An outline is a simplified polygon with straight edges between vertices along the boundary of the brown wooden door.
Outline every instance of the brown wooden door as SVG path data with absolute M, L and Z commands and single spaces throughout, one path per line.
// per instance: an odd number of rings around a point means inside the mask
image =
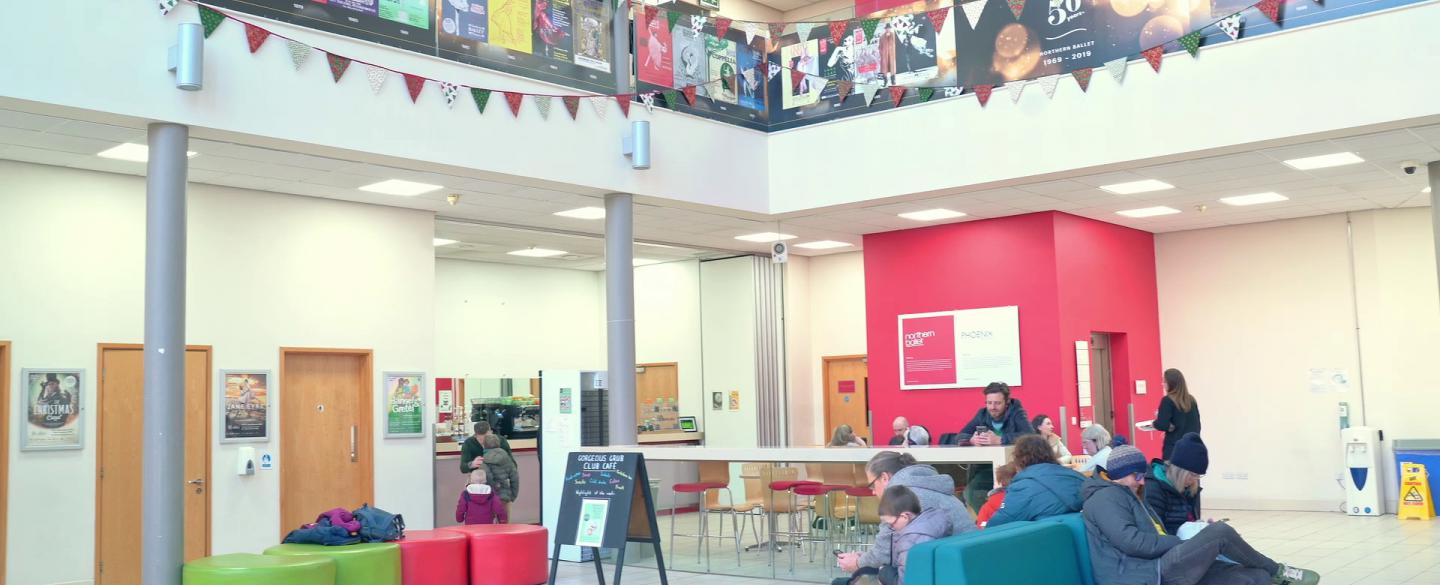
M 7 510 L 8 506 L 8 448 L 9 426 L 12 422 L 10 416 L 9 381 L 10 341 L 0 341 L 0 582 L 6 576 L 6 555 L 8 524 Z
M 648 422 L 658 426 L 657 432 L 671 432 L 679 429 L 678 388 L 678 365 L 674 363 L 657 363 L 637 365 L 636 384 L 636 424 L 643 426 Z
M 874 446 L 874 437 L 870 427 L 870 417 L 868 401 L 868 366 L 865 356 L 823 357 L 825 392 L 825 441 L 829 442 L 835 429 L 842 424 L 849 424 L 858 435 Z
M 143 425 L 143 348 L 138 345 L 102 345 L 100 349 L 99 408 L 98 425 L 96 549 L 96 585 L 129 585 L 141 582 L 141 504 Z M 209 487 L 210 377 L 210 348 L 191 348 L 185 354 L 185 479 L 188 483 L 185 490 L 185 560 L 209 555 L 210 515 Z
M 280 422 L 281 528 L 282 534 L 313 520 L 318 514 L 336 507 L 351 509 L 373 502 L 371 401 L 373 397 L 370 351 L 283 349 L 281 354 L 280 399 Z

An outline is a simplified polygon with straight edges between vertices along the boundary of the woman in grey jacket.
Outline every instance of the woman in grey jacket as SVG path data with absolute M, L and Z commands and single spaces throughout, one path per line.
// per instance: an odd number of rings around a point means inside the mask
M 1084 500 L 1083 513 L 1096 584 L 1105 585 L 1317 585 L 1321 579 L 1315 572 L 1279 564 L 1258 552 L 1244 541 L 1234 529 L 1224 522 L 1209 525 L 1187 541 L 1166 533 L 1159 518 L 1146 506 L 1137 493 L 1144 482 L 1146 459 L 1139 450 L 1129 446 L 1120 446 L 1111 451 L 1108 470 L 1113 482 L 1092 477 L 1081 490 Z M 1222 554 L 1227 560 L 1217 560 Z

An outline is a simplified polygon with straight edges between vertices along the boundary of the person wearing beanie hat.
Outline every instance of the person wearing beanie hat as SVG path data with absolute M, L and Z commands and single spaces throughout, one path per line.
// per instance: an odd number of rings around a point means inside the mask
M 1189 433 L 1175 443 L 1170 461 L 1153 460 L 1146 477 L 1145 501 L 1160 518 L 1167 532 L 1175 535 L 1182 524 L 1201 520 L 1200 499 L 1200 480 L 1208 469 L 1208 452 L 1198 433 Z
M 1146 459 L 1139 449 L 1123 445 L 1110 451 L 1108 472 L 1113 481 L 1096 478 L 1087 479 L 1081 491 L 1084 502 L 1082 510 L 1095 582 L 1107 585 L 1318 585 L 1321 577 L 1315 572 L 1280 564 L 1258 552 L 1243 539 L 1235 529 L 1225 522 L 1209 523 L 1186 541 L 1164 529 L 1161 519 L 1140 497 L 1138 492 L 1146 483 Z

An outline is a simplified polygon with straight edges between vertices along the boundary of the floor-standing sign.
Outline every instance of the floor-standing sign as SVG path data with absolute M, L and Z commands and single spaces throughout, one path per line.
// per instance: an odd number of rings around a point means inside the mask
M 568 458 L 563 484 L 558 522 L 556 526 L 549 585 L 554 585 L 562 544 L 594 548 L 593 560 L 600 585 L 605 585 L 599 548 L 617 549 L 614 585 L 620 585 L 625 556 L 626 542 L 653 543 L 661 585 L 668 585 L 656 517 L 643 455 L 636 453 L 601 453 L 571 452 Z

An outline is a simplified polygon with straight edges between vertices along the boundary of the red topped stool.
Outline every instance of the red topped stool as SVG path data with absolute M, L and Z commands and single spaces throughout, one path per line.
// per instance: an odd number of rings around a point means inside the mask
M 769 513 L 771 564 L 774 565 L 774 553 L 781 545 L 790 549 L 791 569 L 793 574 L 794 564 L 794 552 L 790 545 L 799 546 L 809 534 L 808 528 L 802 530 L 802 521 L 800 517 L 802 510 L 794 490 L 801 487 L 820 486 L 820 482 L 794 479 L 776 479 L 769 482 L 767 509 Z M 778 525 L 778 514 L 786 514 L 788 518 L 788 529 L 782 531 Z
M 670 550 L 674 555 L 674 537 L 693 538 L 697 540 L 697 558 L 704 551 L 706 571 L 710 571 L 710 541 L 716 539 L 733 541 L 735 545 L 737 566 L 740 562 L 740 536 L 736 504 L 733 494 L 729 487 L 729 462 L 701 462 L 699 482 L 673 484 L 672 491 Z M 681 493 L 699 494 L 699 531 L 694 534 L 677 533 L 678 497 Z M 719 526 L 718 534 L 712 535 L 709 531 L 709 516 L 716 513 L 730 516 L 732 527 L 732 537 L 725 537 L 723 519 Z M 725 493 L 726 501 L 722 504 L 718 498 L 721 492 Z M 715 493 L 715 503 L 710 502 L 711 492 Z
M 844 507 L 837 511 L 837 515 L 843 515 L 845 524 L 842 538 L 834 542 L 837 549 L 850 550 L 872 546 L 871 535 L 868 529 L 869 525 L 878 527 L 878 500 L 868 486 L 852 486 L 846 488 L 844 492 L 847 501 Z
M 493 524 L 450 527 L 439 530 L 461 533 L 469 540 L 469 585 L 539 585 L 547 582 L 548 531 L 543 526 L 512 524 Z
M 408 530 L 403 539 L 395 543 L 400 547 L 401 561 L 401 585 L 469 585 L 468 542 L 466 534 L 454 531 L 438 530 Z
M 816 484 L 795 485 L 790 491 L 798 497 L 810 497 L 810 508 L 813 512 L 812 520 L 807 524 L 805 533 L 799 537 L 800 542 L 811 543 L 809 558 L 814 563 L 814 543 L 824 543 L 826 552 L 834 547 L 830 545 L 837 540 L 836 533 L 839 522 L 835 513 L 836 493 L 845 491 L 849 486 L 834 484 Z M 817 530 L 816 525 L 823 523 L 823 528 Z

